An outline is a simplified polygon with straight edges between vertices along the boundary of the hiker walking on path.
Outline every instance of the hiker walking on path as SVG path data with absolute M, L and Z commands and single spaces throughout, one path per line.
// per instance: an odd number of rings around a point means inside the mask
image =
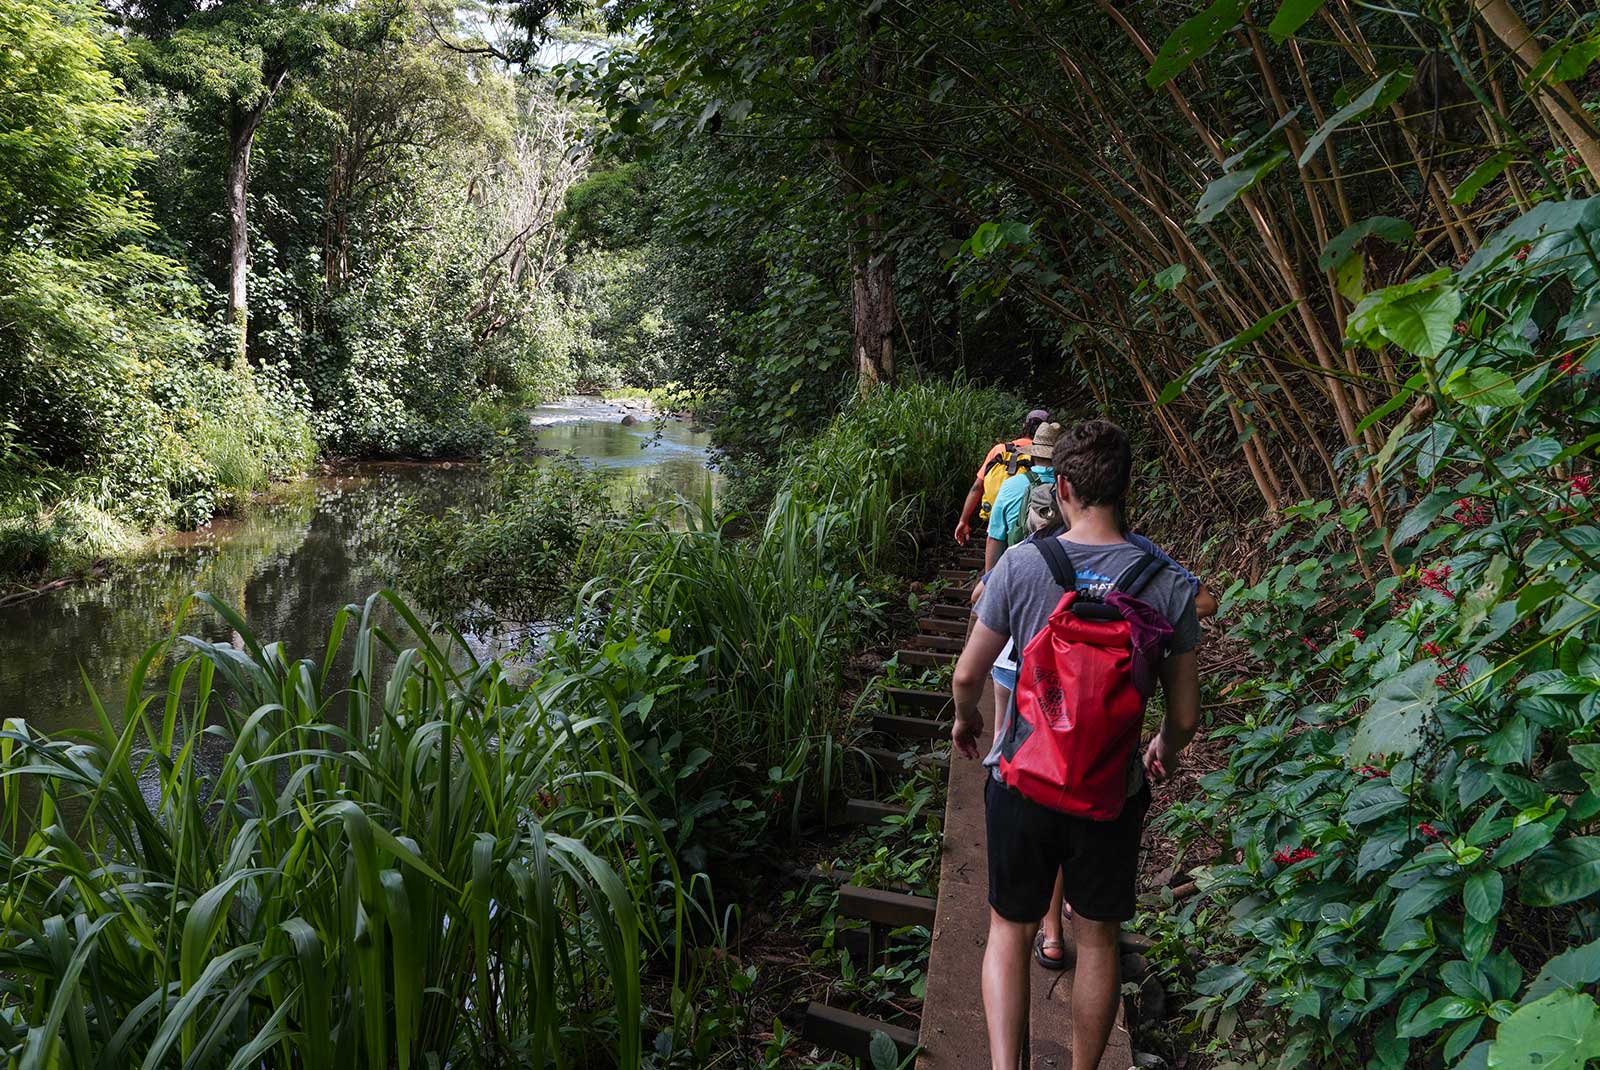
M 1199 633 L 1194 590 L 1181 575 L 1124 536 L 1120 517 L 1132 470 L 1127 434 L 1107 420 L 1077 424 L 1054 444 L 1055 500 L 1070 531 L 1019 545 L 996 565 L 977 608 L 978 619 L 955 669 L 953 743 L 961 754 L 975 759 L 984 723 L 978 705 L 985 677 L 1009 639 L 1022 646 L 1017 687 L 998 714 L 993 746 L 984 760 L 990 919 L 981 983 L 994 1070 L 1013 1070 L 1018 1064 L 1029 1003 L 1030 950 L 1059 873 L 1074 909 L 1073 1070 L 1096 1070 L 1115 1020 L 1119 991 L 1118 931 L 1134 914 L 1138 853 L 1152 782 L 1172 776 L 1198 725 L 1199 693 L 1195 654 Z M 1166 698 L 1166 718 L 1139 761 L 1138 747 L 1144 706 L 1158 679 Z
M 1029 412 L 1025 418 L 1021 436 L 1008 442 L 1001 442 L 992 447 L 978 468 L 975 481 L 969 491 L 953 534 L 956 544 L 965 546 L 971 535 L 971 526 L 975 513 L 980 523 L 987 523 L 994 498 L 1004 480 L 1015 473 L 1027 460 L 1023 450 L 1031 444 L 1036 428 L 1050 420 L 1049 412 L 1040 408 Z

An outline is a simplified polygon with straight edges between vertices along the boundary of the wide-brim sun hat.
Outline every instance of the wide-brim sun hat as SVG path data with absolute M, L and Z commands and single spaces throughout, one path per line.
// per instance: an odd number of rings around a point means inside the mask
M 1050 422 L 1041 425 L 1035 430 L 1031 444 L 1024 449 L 1031 457 L 1048 461 L 1052 458 L 1056 441 L 1063 432 L 1062 426 L 1058 423 Z

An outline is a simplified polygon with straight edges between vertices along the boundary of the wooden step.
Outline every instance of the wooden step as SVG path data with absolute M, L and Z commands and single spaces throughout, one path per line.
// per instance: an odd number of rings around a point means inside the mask
M 821 1047 L 863 1060 L 869 1059 L 871 1038 L 874 1032 L 882 1032 L 893 1040 L 903 1059 L 917 1048 L 917 1033 L 902 1026 L 893 1025 L 852 1012 L 813 1001 L 806 1006 L 802 1035 L 806 1041 Z
M 932 926 L 935 918 L 935 900 L 930 898 L 851 885 L 839 888 L 839 912 L 845 916 L 897 928 L 914 925 Z
M 964 639 L 952 636 L 932 635 L 923 634 L 915 637 L 908 641 L 908 648 L 915 650 L 926 650 L 938 652 L 959 654 L 965 646 Z
M 970 605 L 974 586 L 970 583 L 962 586 L 953 586 L 945 588 L 935 596 L 935 604 L 955 604 Z
M 974 569 L 943 569 L 937 575 L 938 579 L 965 586 L 970 585 L 976 578 Z
M 902 649 L 895 652 L 894 658 L 900 666 L 916 668 L 941 668 L 955 661 L 958 653 L 938 652 Z
M 856 825 L 877 823 L 895 817 L 905 817 L 909 812 L 907 808 L 892 804 L 882 803 L 875 800 L 848 799 L 845 806 L 844 823 Z
M 925 717 L 912 717 L 890 714 L 875 714 L 872 721 L 873 730 L 893 737 L 910 740 L 937 739 L 949 738 L 952 723 Z
M 964 604 L 959 605 L 947 603 L 935 602 L 930 604 L 930 612 L 932 616 L 944 619 L 956 619 L 965 622 L 971 611 L 970 605 Z
M 943 713 L 951 707 L 953 700 L 950 692 L 890 687 L 884 690 L 891 705 L 898 713 L 907 714 L 913 711 L 933 711 L 937 713 Z
M 883 771 L 900 771 L 910 768 L 929 766 L 941 770 L 948 770 L 948 759 L 942 756 L 919 751 L 894 750 L 886 747 L 863 746 L 855 749 L 863 756 Z M 948 735 L 948 725 L 938 739 Z
M 925 617 L 918 620 L 918 629 L 921 634 L 951 636 L 963 639 L 969 629 L 966 621 L 953 618 Z

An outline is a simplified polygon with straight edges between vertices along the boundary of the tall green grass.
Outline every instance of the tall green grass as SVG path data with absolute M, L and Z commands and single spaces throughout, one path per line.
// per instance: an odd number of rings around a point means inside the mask
M 98 730 L 51 740 L 12 720 L 0 732 L 0 800 L 6 824 L 0 928 L 0 1024 L 20 1068 L 298 1066 L 341 1070 L 478 1065 L 637 1065 L 641 1048 L 641 958 L 650 948 L 680 947 L 681 894 L 655 886 L 660 872 L 675 873 L 654 820 L 637 802 L 638 762 L 627 739 L 623 709 L 637 685 L 616 657 L 514 688 L 495 662 L 459 667 L 426 636 L 406 647 L 376 623 L 385 598 L 415 627 L 417 622 L 393 596 L 375 596 L 363 607 L 346 607 L 317 657 L 292 660 L 279 644 L 261 645 L 231 609 L 205 599 L 238 632 L 242 649 L 190 639 L 163 686 L 145 687 L 162 647 L 153 649 L 130 680 L 118 719 L 97 703 Z M 670 981 L 679 975 L 670 955 L 657 971 Z
M 789 801 L 792 825 L 803 801 L 826 809 L 839 772 L 849 715 L 840 702 L 847 657 L 882 620 L 879 572 L 915 561 L 929 527 L 952 524 L 976 468 L 989 447 L 1021 420 L 1021 402 L 997 392 L 960 384 L 928 383 L 880 392 L 839 415 L 823 432 L 791 455 L 764 523 L 750 536 L 736 537 L 718 523 L 709 495 L 698 502 L 679 501 L 642 517 L 592 526 L 577 559 L 577 574 L 592 577 L 582 589 L 575 616 L 580 629 L 615 637 L 662 633 L 676 652 L 696 656 L 709 693 L 682 728 L 708 745 L 731 770 L 743 769 Z

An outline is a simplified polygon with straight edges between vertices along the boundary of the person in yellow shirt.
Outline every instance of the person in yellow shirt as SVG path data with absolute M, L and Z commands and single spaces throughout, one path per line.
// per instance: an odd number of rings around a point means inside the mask
M 1031 446 L 1033 433 L 1042 424 L 1051 421 L 1050 413 L 1042 408 L 1029 411 L 1024 421 L 1021 436 L 1008 442 L 999 442 L 989 450 L 977 471 L 974 484 L 970 488 L 953 536 L 958 545 L 965 546 L 971 536 L 971 526 L 974 515 L 986 522 L 996 494 L 1006 478 L 1017 471 L 1017 465 L 1030 463 L 1025 455 L 1026 448 Z

